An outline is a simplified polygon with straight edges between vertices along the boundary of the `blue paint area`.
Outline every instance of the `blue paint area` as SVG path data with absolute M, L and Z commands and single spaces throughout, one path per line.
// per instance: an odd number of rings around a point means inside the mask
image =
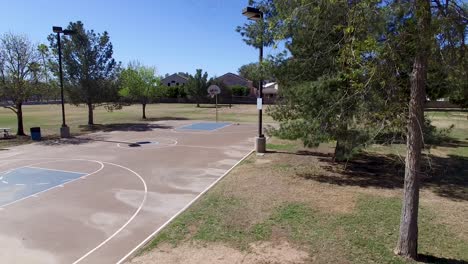
M 5 172 L 0 174 L 0 207 L 15 201 L 40 192 L 65 183 L 83 176 L 87 174 L 85 173 L 59 171 L 41 168 L 36 168 L 24 167 Z
M 225 127 L 231 124 L 229 123 L 214 123 L 202 122 L 200 123 L 196 123 L 178 128 L 180 130 L 194 130 L 211 131 Z

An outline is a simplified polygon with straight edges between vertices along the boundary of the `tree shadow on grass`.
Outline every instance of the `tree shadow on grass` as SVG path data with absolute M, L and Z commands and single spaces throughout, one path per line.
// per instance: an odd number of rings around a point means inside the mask
M 419 262 L 426 263 L 448 264 L 468 264 L 468 262 L 464 260 L 460 260 L 447 258 L 432 256 L 431 255 L 419 254 L 418 259 Z
M 369 187 L 391 189 L 399 189 L 403 187 L 405 166 L 403 157 L 395 155 L 384 155 L 368 154 L 364 153 L 356 156 L 352 161 L 348 161 L 345 165 L 332 162 L 331 157 L 318 156 L 322 164 L 321 168 L 325 171 L 320 172 L 306 173 L 301 173 L 300 177 L 320 182 L 344 186 L 357 186 L 365 188 Z M 421 183 L 422 188 L 431 190 L 438 195 L 447 198 L 458 201 L 468 201 L 468 158 L 466 157 L 451 155 L 446 158 L 432 155 L 423 156 L 422 165 Z
M 85 125 L 79 126 L 82 132 L 96 132 L 100 131 L 107 132 L 117 131 L 130 132 L 128 131 L 135 132 L 141 132 L 150 131 L 156 129 L 171 129 L 174 127 L 160 124 L 138 123 L 114 123 L 112 124 L 96 124 L 91 126 Z
M 327 158 L 331 158 L 333 157 L 333 153 L 324 152 L 305 150 L 299 150 L 295 152 L 282 151 L 274 150 L 267 150 L 266 153 L 274 153 L 292 155 L 307 156 L 322 157 Z
M 212 104 L 200 104 L 200 107 L 197 108 L 210 108 L 215 109 L 216 107 L 216 105 L 214 104 L 210 105 Z M 230 104 L 219 104 L 218 103 L 217 108 L 232 108 L 228 105 Z

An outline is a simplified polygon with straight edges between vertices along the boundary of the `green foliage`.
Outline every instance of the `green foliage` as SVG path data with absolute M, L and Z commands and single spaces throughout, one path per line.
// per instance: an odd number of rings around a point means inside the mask
M 131 64 L 120 73 L 120 82 L 121 88 L 119 91 L 119 95 L 127 99 L 132 101 L 136 101 L 142 104 L 146 104 L 149 103 L 156 97 L 158 86 L 160 86 L 160 80 L 155 74 L 155 67 L 150 67 L 144 66 L 137 62 Z
M 250 89 L 248 87 L 237 85 L 235 85 L 230 87 L 231 90 L 233 95 L 236 96 L 248 96 L 250 92 Z
M 269 132 L 286 139 L 302 139 L 306 146 L 316 146 L 319 142 L 336 141 L 335 159 L 341 160 L 350 158 L 360 148 L 373 141 L 378 135 L 391 133 L 398 134 L 405 133 L 409 98 L 410 77 L 412 73 L 418 33 L 412 2 L 407 1 L 382 3 L 376 0 L 369 0 L 350 3 L 345 1 L 284 1 L 262 0 L 251 3 L 265 11 L 269 31 L 274 37 L 276 43 L 285 42 L 288 52 L 272 58 L 272 72 L 281 86 L 279 107 L 272 108 L 271 113 L 274 119 L 280 122 L 280 128 Z M 455 3 L 447 5 L 445 10 L 441 7 L 435 8 L 433 28 L 437 35 L 435 45 L 430 41 L 432 50 L 427 89 L 427 95 L 431 98 L 437 98 L 448 95 L 455 101 L 464 103 L 467 94 L 466 59 L 462 52 L 465 48 L 463 32 L 466 32 L 466 20 L 460 18 L 461 10 Z M 248 44 L 255 45 L 254 25 L 243 26 L 243 36 L 251 38 Z
M 163 98 L 185 98 L 187 95 L 185 91 L 185 87 L 183 86 L 164 86 L 164 85 L 157 88 L 158 92 L 158 95 Z
M 17 135 L 24 135 L 22 109 L 22 104 L 36 94 L 39 87 L 39 75 L 41 71 L 41 67 L 38 61 L 38 54 L 36 49 L 28 38 L 24 36 L 9 33 L 1 36 L 0 41 L 0 105 L 11 110 L 17 115 L 18 122 Z
M 118 73 L 120 69 L 120 63 L 116 62 L 113 57 L 113 48 L 109 35 L 106 31 L 102 33 L 95 33 L 94 30 L 86 30 L 82 22 L 79 21 L 70 23 L 66 29 L 75 31 L 77 33 L 70 36 L 62 36 L 62 44 L 64 76 L 69 97 L 72 103 L 77 104 L 84 103 L 88 105 L 89 111 L 89 117 L 88 124 L 94 124 L 92 110 L 99 105 L 105 105 L 110 109 L 119 108 L 118 81 Z M 54 53 L 58 55 L 56 38 L 56 34 L 51 34 L 48 38 L 50 42 L 50 47 Z
M 119 80 L 121 87 L 119 91 L 119 95 L 125 99 L 134 102 L 139 102 L 142 106 L 142 118 L 146 120 L 146 104 L 151 103 L 153 99 L 155 99 L 157 95 L 157 90 L 158 86 L 161 86 L 160 82 L 160 78 L 156 77 L 155 73 L 156 69 L 154 67 L 150 67 L 144 66 L 137 62 L 128 64 L 130 65 L 120 73 L 120 80 Z
M 208 76 L 207 72 L 203 73 L 202 69 L 197 69 L 195 75 L 189 77 L 188 81 L 185 85 L 185 90 L 187 95 L 191 98 L 195 100 L 198 107 L 202 98 L 206 98 L 208 95 L 207 96 L 208 80 Z

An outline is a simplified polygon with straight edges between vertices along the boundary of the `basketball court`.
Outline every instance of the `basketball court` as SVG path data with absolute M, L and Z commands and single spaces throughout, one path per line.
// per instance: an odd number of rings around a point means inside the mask
M 72 139 L 42 142 L 16 147 L 0 152 L 0 248 L 0 259 L 5 263 L 122 263 L 140 246 L 145 243 L 174 217 L 188 206 L 253 150 L 256 125 L 226 123 L 183 121 L 164 121 L 119 128 L 109 132 L 100 132 Z

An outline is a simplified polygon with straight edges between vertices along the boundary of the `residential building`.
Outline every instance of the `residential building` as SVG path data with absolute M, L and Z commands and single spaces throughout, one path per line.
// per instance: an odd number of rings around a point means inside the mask
M 187 83 L 188 81 L 188 77 L 184 75 L 177 73 L 170 75 L 161 80 L 161 82 L 163 85 L 170 86 L 181 86 Z
M 255 96 L 256 92 L 256 88 L 253 86 L 253 82 L 236 74 L 229 72 L 225 74 L 217 78 L 215 78 L 225 84 L 227 87 L 234 86 L 243 86 L 249 88 L 250 92 L 250 96 Z

